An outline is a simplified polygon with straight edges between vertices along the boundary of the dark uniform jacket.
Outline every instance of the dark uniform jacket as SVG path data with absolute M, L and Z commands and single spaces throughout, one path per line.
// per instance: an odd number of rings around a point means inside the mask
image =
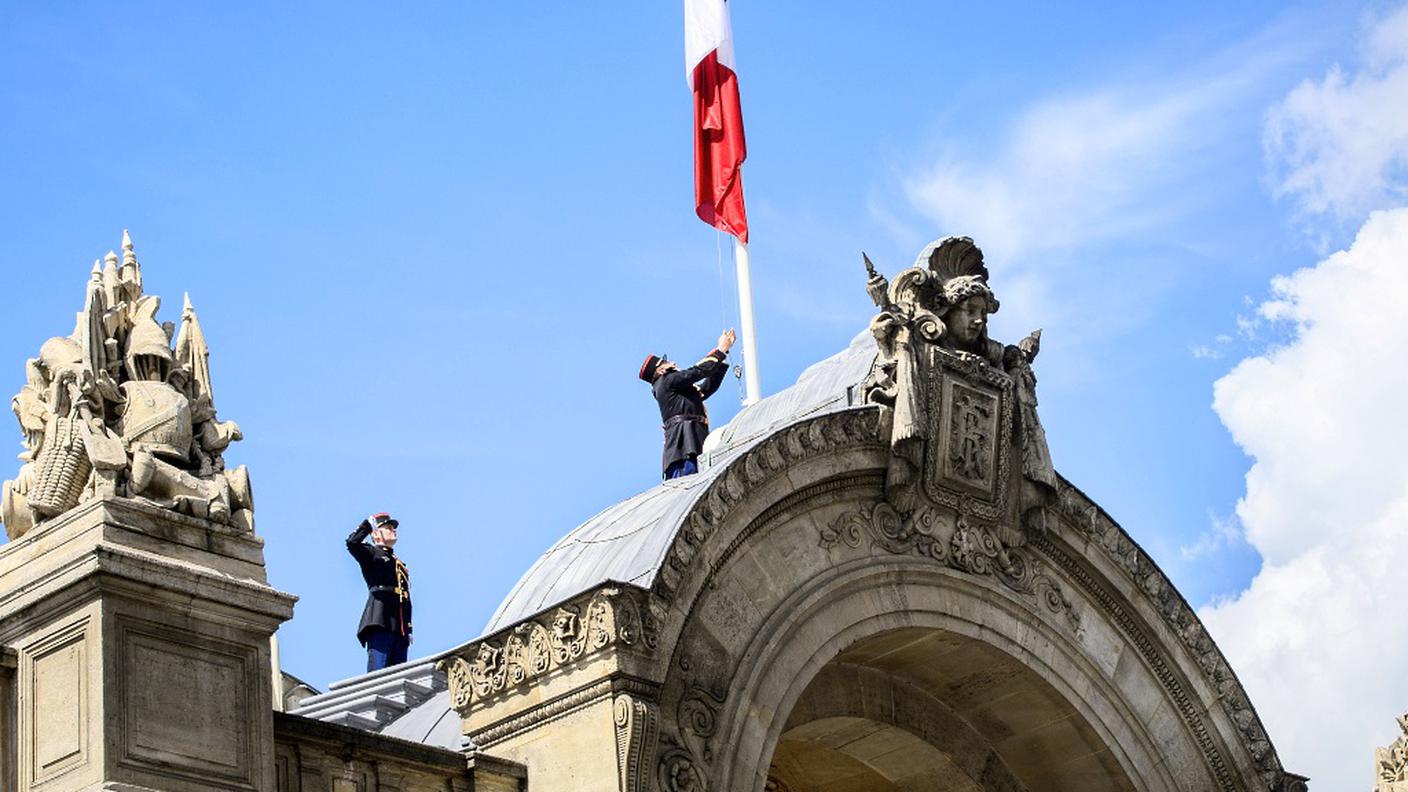
M 719 388 L 728 370 L 725 353 L 716 349 L 692 367 L 668 373 L 655 380 L 652 386 L 654 396 L 659 406 L 664 428 L 664 446 L 662 462 L 662 473 L 674 462 L 694 457 L 700 453 L 709 428 L 704 401 Z
M 362 575 L 368 587 L 368 596 L 357 632 L 358 640 L 365 645 L 368 633 L 375 630 L 382 630 L 408 636 L 412 633 L 412 609 L 408 571 L 405 564 L 390 549 L 362 541 L 372 532 L 368 522 L 364 521 L 346 540 L 347 549 L 360 565 Z

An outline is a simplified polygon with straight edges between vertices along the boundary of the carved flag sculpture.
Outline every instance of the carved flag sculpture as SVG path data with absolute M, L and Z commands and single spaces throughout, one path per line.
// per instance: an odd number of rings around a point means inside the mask
M 686 75 L 694 94 L 695 139 L 694 144 L 696 212 L 704 222 L 737 238 L 740 243 L 748 244 L 748 230 L 741 178 L 741 167 L 746 157 L 746 148 L 734 59 L 728 8 L 725 0 L 685 0 L 685 29 Z
M 26 383 L 11 402 L 24 434 L 21 469 L 15 479 L 0 483 L 0 518 L 10 539 L 17 539 L 46 521 L 56 519 L 87 501 L 125 497 L 247 532 L 253 532 L 253 498 L 246 468 L 227 469 L 222 453 L 243 436 L 237 424 L 216 418 L 206 341 L 191 301 L 186 299 L 173 353 L 170 336 L 176 327 L 156 320 L 161 298 L 144 293 L 141 266 L 129 235 L 124 230 L 121 263 L 114 251 L 93 267 L 73 335 L 49 339 L 26 365 Z

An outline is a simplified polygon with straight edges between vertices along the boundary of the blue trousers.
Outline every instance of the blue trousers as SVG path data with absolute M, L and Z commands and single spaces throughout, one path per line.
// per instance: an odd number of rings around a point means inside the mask
M 698 473 L 697 463 L 695 458 L 689 458 L 671 463 L 665 473 L 665 479 L 673 479 Z
M 386 630 L 375 630 L 367 634 L 367 641 L 366 646 L 368 653 L 367 671 L 370 672 L 406 662 L 409 643 L 408 637 Z

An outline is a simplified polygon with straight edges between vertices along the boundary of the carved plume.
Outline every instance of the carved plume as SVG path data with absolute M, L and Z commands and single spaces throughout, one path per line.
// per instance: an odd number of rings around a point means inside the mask
M 982 251 L 970 237 L 947 237 L 926 247 L 921 253 L 915 265 L 919 267 L 927 266 L 941 284 L 960 276 L 976 276 L 986 283 L 989 278 Z

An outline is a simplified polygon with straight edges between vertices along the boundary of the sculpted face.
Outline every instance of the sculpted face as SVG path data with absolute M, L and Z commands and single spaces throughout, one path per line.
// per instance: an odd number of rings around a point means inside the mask
M 987 299 L 982 295 L 972 295 L 951 307 L 943 318 L 946 330 L 950 335 L 957 347 L 973 347 L 982 337 L 987 323 Z

